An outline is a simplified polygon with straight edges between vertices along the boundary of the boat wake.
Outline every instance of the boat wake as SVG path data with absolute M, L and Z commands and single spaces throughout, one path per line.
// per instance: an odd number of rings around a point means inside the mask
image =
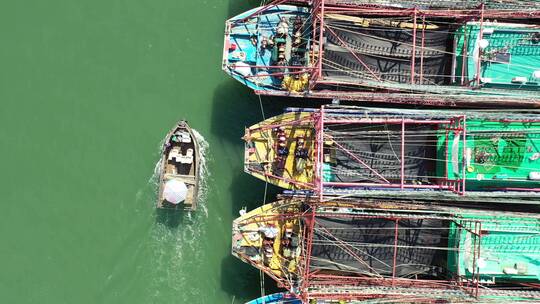
M 200 173 L 199 180 L 199 194 L 197 204 L 197 210 L 190 212 L 184 211 L 156 210 L 156 222 L 152 229 L 151 236 L 151 247 L 154 264 L 152 268 L 154 281 L 149 288 L 153 291 L 152 302 L 158 302 L 161 297 L 169 298 L 171 295 L 181 303 L 195 296 L 204 296 L 197 294 L 201 291 L 195 288 L 186 273 L 200 268 L 204 261 L 192 258 L 199 255 L 202 250 L 200 240 L 206 238 L 208 219 L 207 199 L 210 174 L 207 167 L 209 159 L 209 144 L 199 132 L 193 131 L 199 146 Z M 147 182 L 154 190 L 151 204 L 155 206 L 160 173 L 160 160 L 156 164 L 153 175 Z M 159 147 L 160 152 L 165 139 L 163 139 Z
M 208 211 L 206 202 L 208 194 L 208 181 L 211 177 L 207 166 L 208 166 L 209 157 L 208 153 L 209 149 L 209 145 L 205 138 L 196 130 L 192 129 L 198 143 L 199 149 L 200 170 L 199 171 L 199 191 L 197 203 L 198 212 L 204 213 L 205 217 L 208 217 Z

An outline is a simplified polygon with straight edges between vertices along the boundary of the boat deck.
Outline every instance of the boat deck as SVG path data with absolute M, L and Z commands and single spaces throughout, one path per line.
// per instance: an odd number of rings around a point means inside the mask
M 540 221 L 536 219 L 531 219 L 508 216 L 499 218 L 497 222 L 488 216 L 476 216 L 476 220 L 482 220 L 481 225 L 476 227 L 477 231 L 481 229 L 480 248 L 479 256 L 475 257 L 471 254 L 474 250 L 473 248 L 474 230 L 459 229 L 456 223 L 452 223 L 451 233 L 449 237 L 450 246 L 459 248 L 459 251 L 449 252 L 449 268 L 458 275 L 468 278 L 474 278 L 474 263 L 480 263 L 480 279 L 491 283 L 516 281 L 540 283 L 540 266 L 538 262 L 540 258 Z
M 454 134 L 449 132 L 447 140 L 443 135 L 439 138 L 439 158 L 447 160 L 445 164 L 448 180 L 463 178 L 464 171 L 468 190 L 481 190 L 515 188 L 528 188 L 532 189 L 540 187 L 540 176 L 536 177 L 540 172 L 540 136 L 538 132 L 540 128 L 540 122 L 503 122 L 492 120 L 467 120 L 466 130 L 467 134 L 466 143 L 461 136 L 458 143 Z M 444 170 L 439 170 L 440 176 L 444 175 Z M 466 165 L 456 164 L 463 161 Z M 446 140 L 442 144 L 440 140 Z M 465 150 L 466 156 L 462 155 Z
M 403 103 L 445 106 L 479 106 L 500 107 L 537 106 L 540 99 L 540 28 L 537 17 L 540 1 L 491 1 L 480 8 L 481 1 L 446 1 L 439 6 L 436 1 L 412 1 L 396 4 L 400 9 L 390 8 L 395 4 L 390 1 L 360 0 L 352 1 L 330 0 L 328 10 L 306 1 L 307 7 L 299 5 L 272 5 L 253 9 L 227 21 L 223 57 L 223 69 L 234 78 L 260 94 L 269 95 L 396 103 Z M 348 10 L 330 8 L 331 3 L 346 5 Z M 421 7 L 436 7 L 424 16 Z M 283 24 L 287 24 L 287 35 L 283 34 Z M 362 5 L 354 10 L 348 5 Z M 294 24 L 302 24 L 298 32 Z M 501 7 L 512 7 L 517 9 L 501 9 Z M 408 5 L 416 9 L 404 9 Z M 447 6 L 450 10 L 440 10 Z
M 447 246 L 445 240 L 449 230 L 444 227 L 443 221 L 435 219 L 407 219 L 397 222 L 393 219 L 383 218 L 342 218 L 333 216 L 316 216 L 315 221 L 313 240 L 310 263 L 311 271 L 317 270 L 321 273 L 332 271 L 348 272 L 353 274 L 379 278 L 392 276 L 394 267 L 396 277 L 412 277 L 441 276 L 441 265 L 436 265 L 444 260 Z
M 305 118 L 310 115 L 303 113 L 288 113 L 286 114 L 277 116 L 260 124 L 255 125 L 246 130 L 245 140 L 247 141 L 245 160 L 245 167 L 246 171 L 263 180 L 265 180 L 284 188 L 293 189 L 304 189 L 310 185 L 313 181 L 314 161 L 313 155 L 314 135 L 314 129 L 308 124 L 289 124 L 295 121 Z M 301 149 L 305 149 L 305 157 L 298 157 L 297 152 Z M 277 131 L 271 126 L 275 124 L 282 126 L 282 129 Z M 280 137 L 286 139 L 280 141 Z M 299 143 L 303 140 L 303 144 Z
M 422 295 L 432 299 L 448 297 L 454 301 L 462 296 L 474 302 L 477 295 L 503 296 L 538 296 L 537 285 L 540 279 L 538 263 L 540 251 L 540 216 L 533 211 L 513 212 L 510 208 L 497 211 L 489 209 L 423 204 L 416 204 L 410 201 L 345 199 L 322 202 L 298 197 L 284 197 L 279 201 L 265 205 L 244 214 L 233 222 L 233 232 L 232 251 L 235 256 L 263 271 L 279 283 L 297 294 L 357 294 L 368 295 L 377 293 L 374 289 L 381 288 L 384 294 L 390 295 L 393 288 L 404 288 L 394 295 L 404 294 L 419 287 L 431 291 Z M 294 259 L 287 259 L 275 244 L 282 241 L 288 228 L 300 240 L 292 242 L 298 247 Z M 270 238 L 272 246 L 268 251 Z
M 180 205 L 187 210 L 193 210 L 196 208 L 198 183 L 198 167 L 199 161 L 198 148 L 196 140 L 188 126 L 185 124 L 178 126 L 169 133 L 164 147 L 164 151 L 161 161 L 161 171 L 160 182 L 163 186 L 168 180 L 176 180 L 184 183 L 187 187 L 187 192 L 186 197 L 181 204 L 173 204 L 166 201 L 162 196 L 163 194 L 161 186 L 157 206 L 158 208 L 177 209 Z
M 324 120 L 321 124 L 320 111 L 311 109 L 290 109 L 284 114 L 270 118 L 245 130 L 245 171 L 265 181 L 286 189 L 299 190 L 310 190 L 323 195 L 363 195 L 370 191 L 374 194 L 411 192 L 418 197 L 430 195 L 438 196 L 434 192 L 444 193 L 449 198 L 457 195 L 484 196 L 481 192 L 489 192 L 491 196 L 526 199 L 530 194 L 540 193 L 540 121 L 534 112 L 526 114 L 517 112 L 504 116 L 495 113 L 478 111 L 448 111 L 444 112 L 415 110 L 409 113 L 379 109 L 351 110 L 357 108 L 337 107 L 323 107 Z M 297 154 L 299 142 L 306 153 L 304 159 Z
M 308 8 L 286 5 L 277 5 L 271 7 L 261 15 L 250 16 L 261 8 L 255 8 L 226 21 L 225 47 L 223 55 L 223 70 L 242 83 L 253 89 L 279 89 L 285 72 L 289 67 L 299 65 L 305 59 L 306 43 L 308 39 L 306 36 L 308 25 L 305 20 L 301 20 L 302 24 L 300 43 L 295 43 L 294 23 L 295 18 L 304 18 L 308 16 Z M 283 19 L 287 24 L 283 34 L 277 33 Z M 297 54 L 302 58 L 294 58 Z M 249 17 L 248 21 L 243 19 Z
M 233 223 L 233 235 L 232 250 L 233 254 L 239 257 L 250 261 L 278 276 L 293 274 L 297 271 L 297 267 L 300 256 L 301 247 L 298 243 L 302 236 L 298 217 L 287 218 L 282 216 L 285 214 L 293 214 L 299 211 L 298 206 L 284 207 L 274 208 L 273 204 L 267 204 L 249 212 L 237 219 Z

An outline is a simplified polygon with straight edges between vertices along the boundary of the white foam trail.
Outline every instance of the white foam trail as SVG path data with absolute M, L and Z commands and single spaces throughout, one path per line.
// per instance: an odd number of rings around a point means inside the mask
M 199 148 L 199 158 L 200 162 L 199 179 L 199 192 L 197 204 L 205 215 L 205 217 L 208 217 L 208 211 L 206 203 L 208 194 L 208 179 L 211 179 L 210 174 L 207 162 L 211 159 L 208 154 L 209 148 L 209 144 L 205 139 L 197 130 L 193 129 L 193 132 L 196 138 Z
M 209 144 L 199 132 L 193 130 L 199 149 L 200 168 L 199 173 L 199 191 L 196 211 L 190 212 L 171 213 L 170 216 L 181 216 L 178 227 L 171 227 L 164 223 L 156 221 L 151 233 L 151 246 L 153 251 L 154 271 L 156 280 L 150 287 L 153 292 L 153 300 L 159 301 L 160 293 L 173 291 L 177 296 L 179 303 L 186 301 L 196 293 L 199 293 L 185 276 L 184 268 L 195 269 L 201 267 L 204 261 L 200 259 L 193 259 L 192 257 L 198 256 L 203 250 L 200 240 L 205 239 L 208 223 L 207 197 L 210 174 L 208 170 L 209 150 Z M 155 205 L 160 173 L 160 159 L 155 166 L 153 174 L 148 181 L 147 186 L 151 188 L 153 194 L 140 199 L 151 199 L 151 205 Z M 161 141 L 159 148 L 160 153 L 166 138 Z
M 156 163 L 153 171 L 153 175 L 149 178 L 148 183 L 152 185 L 153 186 L 158 186 L 159 181 L 159 177 L 161 173 L 161 167 L 160 165 L 162 161 L 162 157 L 160 157 L 160 158 Z

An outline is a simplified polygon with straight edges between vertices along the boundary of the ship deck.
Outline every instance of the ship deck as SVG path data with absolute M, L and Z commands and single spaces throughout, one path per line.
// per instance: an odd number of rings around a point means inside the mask
M 474 6 L 479 1 L 463 1 L 435 4 L 436 1 L 411 1 L 399 4 L 399 9 L 393 8 L 391 2 L 362 0 L 352 1 L 328 0 L 326 8 L 321 1 L 310 2 L 308 7 L 289 5 L 270 5 L 251 10 L 228 21 L 226 30 L 223 69 L 233 77 L 261 94 L 283 96 L 326 98 L 393 103 L 425 104 L 443 106 L 451 105 L 500 107 L 505 106 L 538 106 L 540 98 L 540 37 L 537 7 L 540 3 L 535 1 L 525 3 L 492 1 L 480 6 Z M 295 45 L 295 33 L 290 32 L 279 41 L 278 53 L 261 42 L 277 36 L 282 16 L 287 20 L 302 18 L 301 43 Z M 519 12 L 513 12 L 501 7 L 520 7 Z M 458 18 L 469 15 L 474 18 Z M 470 23 L 463 20 L 479 20 Z M 415 9 L 404 9 L 409 5 Z M 450 7 L 446 11 L 440 7 Z
M 407 191 L 418 197 L 439 195 L 434 192 L 445 193 L 447 197 L 481 196 L 481 192 L 489 192 L 493 199 L 502 197 L 528 199 L 529 194 L 540 193 L 540 121 L 535 114 L 524 114 L 517 111 L 511 115 L 502 116 L 496 113 L 477 111 L 458 112 L 454 111 L 439 112 L 416 110 L 404 112 L 382 109 L 363 109 L 351 107 L 324 107 L 319 110 L 309 109 L 292 109 L 286 113 L 266 120 L 246 130 L 245 171 L 265 181 L 287 189 L 311 190 L 321 195 L 364 195 L 370 191 L 403 194 Z M 303 159 L 297 155 L 299 141 L 307 154 Z
M 305 124 L 301 123 L 302 119 L 310 118 L 308 113 L 288 113 L 287 114 L 279 115 L 247 129 L 245 137 L 246 143 L 245 170 L 255 176 L 259 178 L 281 187 L 291 189 L 303 189 L 311 187 L 313 181 L 314 159 L 313 160 L 314 131 L 313 127 L 308 123 Z M 298 157 L 297 152 L 301 149 L 305 149 L 306 154 L 302 157 Z M 280 140 L 280 137 L 285 138 L 285 140 Z M 275 129 L 281 127 L 281 131 Z M 303 144 L 299 143 L 302 139 Z M 282 153 L 278 150 L 281 149 Z
M 306 30 L 309 26 L 305 19 L 308 15 L 308 8 L 288 5 L 278 5 L 270 7 L 261 14 L 256 14 L 261 8 L 254 8 L 227 21 L 222 66 L 223 70 L 242 83 L 255 90 L 266 89 L 280 90 L 283 76 L 288 74 L 287 70 L 293 69 L 289 72 L 298 73 L 298 66 L 302 66 L 301 62 L 306 59 L 304 55 L 299 58 L 292 58 L 305 52 L 305 45 L 308 39 Z M 295 43 L 294 22 L 297 17 L 302 19 L 300 43 Z M 278 28 L 282 19 L 287 22 L 286 35 L 279 35 Z M 279 58 L 281 53 L 284 58 Z
M 482 208 L 458 207 L 454 205 L 418 204 L 407 200 L 355 199 L 336 199 L 324 202 L 304 197 L 284 197 L 276 202 L 264 205 L 239 217 L 233 224 L 233 255 L 263 271 L 283 286 L 298 295 L 320 297 L 346 293 L 365 296 L 377 294 L 376 289 L 387 290 L 391 295 L 406 294 L 406 288 L 432 290 L 434 298 L 455 297 L 474 301 L 477 296 L 509 297 L 539 294 L 534 288 L 540 278 L 537 264 L 540 240 L 540 216 L 534 210 L 514 211 L 510 207 L 497 210 Z M 293 259 L 285 257 L 283 247 L 276 246 L 288 233 L 297 239 L 292 242 L 296 249 Z
M 268 274 L 277 277 L 290 278 L 297 277 L 298 265 L 300 257 L 302 232 L 299 215 L 300 205 L 283 206 L 278 204 L 266 204 L 241 216 L 233 222 L 232 253 L 241 259 L 258 267 L 265 270 Z

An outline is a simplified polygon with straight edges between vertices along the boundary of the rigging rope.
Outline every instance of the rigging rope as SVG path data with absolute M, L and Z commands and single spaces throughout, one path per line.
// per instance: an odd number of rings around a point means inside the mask
M 343 28 L 338 26 L 327 25 L 327 27 L 335 29 L 365 37 L 374 38 L 392 43 L 399 43 L 406 46 L 411 47 L 415 44 L 412 43 L 407 43 L 407 42 L 390 39 L 379 36 L 366 34 L 361 32 L 349 30 Z M 453 56 L 459 55 L 459 54 L 428 47 L 423 47 L 416 45 L 415 47 L 419 49 L 427 50 L 439 53 L 448 55 Z M 514 66 L 526 68 L 533 68 L 536 66 L 530 65 L 515 64 L 511 64 Z M 378 57 L 389 59 L 397 59 L 394 57 L 389 57 L 373 54 L 368 54 L 373 56 Z M 486 62 L 497 63 L 497 60 L 488 60 L 484 59 L 481 61 Z M 352 47 L 357 53 L 363 53 L 358 50 L 354 49 L 354 45 L 349 43 L 348 46 Z M 519 41 L 522 41 L 523 38 L 519 38 Z M 467 55 L 467 57 L 472 57 L 472 55 Z M 508 42 L 508 39 L 505 39 L 505 42 Z
M 260 106 L 261 112 L 263 119 L 263 120 L 267 119 L 265 117 L 264 110 L 261 97 L 260 95 L 257 95 L 259 99 Z
M 265 188 L 263 201 L 263 205 L 267 204 L 266 203 L 267 191 L 268 183 L 266 180 L 265 184 Z
M 265 304 L 266 302 L 264 298 L 265 296 L 264 278 L 264 273 L 262 269 L 260 269 L 260 285 L 261 291 L 262 303 Z
M 264 279 L 264 274 L 262 269 L 260 269 L 260 285 L 261 291 L 262 303 L 265 304 L 265 300 L 264 298 L 265 294 Z M 264 108 L 263 107 L 262 100 L 260 95 L 257 95 L 259 99 L 260 107 L 263 120 L 265 120 Z M 265 181 L 265 188 L 263 201 L 263 205 L 267 204 L 266 203 L 267 191 L 268 183 L 269 182 Z

